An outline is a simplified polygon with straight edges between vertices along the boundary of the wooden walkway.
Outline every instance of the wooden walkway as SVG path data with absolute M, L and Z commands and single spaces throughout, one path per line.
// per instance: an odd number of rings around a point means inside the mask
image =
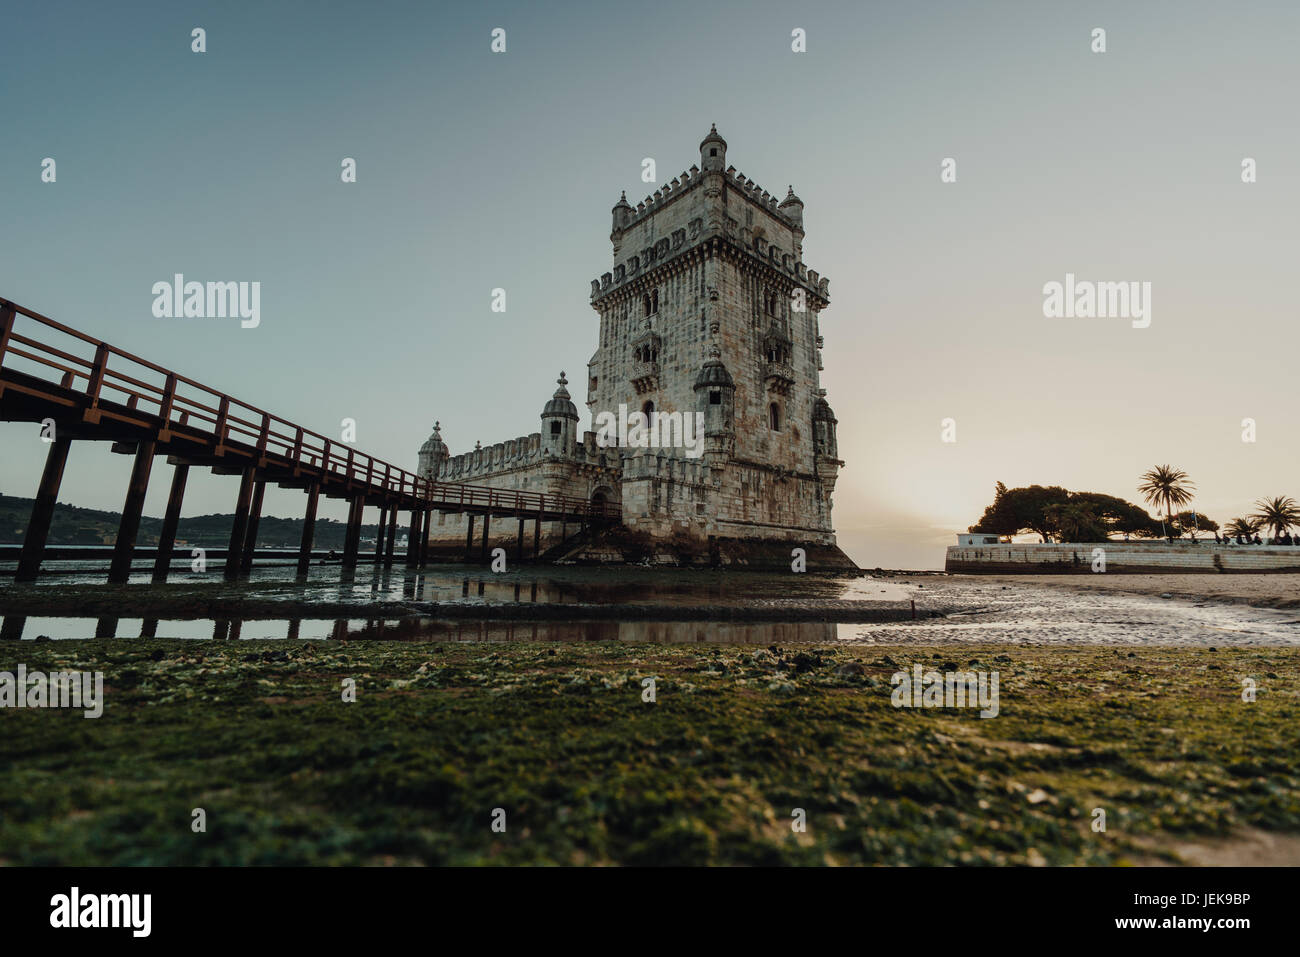
M 533 555 L 538 553 L 541 522 L 560 522 L 562 527 L 620 520 L 618 505 L 564 496 L 435 482 L 367 454 L 0 298 L 0 420 L 40 423 L 49 450 L 15 578 L 19 581 L 35 580 L 72 441 L 112 441 L 113 451 L 135 456 L 109 574 L 109 582 L 127 581 L 154 458 L 164 455 L 173 468 L 170 494 L 154 568 L 154 581 L 166 581 L 189 469 L 196 466 L 239 477 L 228 555 L 241 557 L 224 563 L 227 579 L 246 575 L 250 569 L 266 482 L 307 492 L 298 572 L 304 575 L 310 562 L 317 506 L 320 495 L 350 502 L 343 564 L 357 565 L 363 512 L 368 505 L 380 509 L 380 536 L 373 560 L 392 565 L 398 512 L 409 512 L 408 568 L 424 564 L 431 517 L 436 510 L 470 515 L 467 554 L 472 553 L 475 516 L 483 516 L 481 554 L 486 557 L 491 518 L 517 519 L 516 558 L 524 558 L 524 522 L 533 521 Z

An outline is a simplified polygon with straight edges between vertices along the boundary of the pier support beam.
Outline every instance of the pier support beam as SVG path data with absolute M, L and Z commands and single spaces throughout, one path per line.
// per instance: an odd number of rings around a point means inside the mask
M 156 445 L 155 441 L 149 440 L 138 444 L 121 518 L 108 578 L 110 584 L 124 583 L 128 580 Z
M 518 521 L 517 535 L 516 554 L 516 562 L 522 562 L 524 555 L 524 533 L 525 519 L 519 516 Z
M 168 503 L 161 532 L 154 566 L 153 583 L 165 583 L 168 577 L 188 474 L 190 466 L 178 463 L 174 467 Z
M 232 526 L 231 534 L 226 554 L 223 575 L 226 580 L 235 580 L 238 576 L 242 558 L 243 546 L 246 534 L 254 481 L 254 468 L 248 465 L 241 474 L 241 479 Z
M 71 442 L 71 438 L 57 437 L 50 445 L 38 490 L 29 519 L 15 579 L 18 583 L 35 581 L 43 555 Z
M 355 567 L 357 562 L 364 506 L 364 499 L 359 496 L 351 500 L 349 513 L 347 533 L 345 539 L 345 547 L 342 561 L 343 567 Z
M 379 515 L 374 556 L 374 563 L 377 567 L 383 561 L 385 550 L 385 537 L 387 525 L 390 519 L 390 514 L 387 505 L 381 505 Z M 394 512 L 391 517 L 396 518 Z
M 432 509 L 425 509 L 420 539 L 419 560 L 419 567 L 426 565 L 429 547 L 428 542 L 431 531 L 432 519 Z
M 314 527 L 316 519 L 320 487 L 320 482 L 312 482 L 308 489 L 308 501 L 304 519 L 297 566 L 297 576 L 303 579 L 307 576 L 311 558 L 311 553 L 314 540 Z
M 487 561 L 488 552 L 489 530 L 491 517 L 490 513 L 485 513 L 484 518 L 481 542 L 480 556 L 480 560 Z
M 465 561 L 473 561 L 473 541 L 475 517 L 473 513 L 467 513 L 468 523 L 465 551 Z
M 246 577 L 250 574 L 256 545 L 256 538 L 260 522 L 260 516 L 263 504 L 265 485 L 265 480 L 256 480 L 254 489 L 240 563 L 240 577 Z
M 397 515 L 397 509 L 395 504 L 390 511 L 389 522 L 387 532 L 387 541 L 384 550 L 384 559 L 383 563 L 385 568 L 391 567 L 394 561 L 394 554 L 396 537 Z
M 537 559 L 539 555 L 540 545 L 540 530 L 541 518 L 540 512 L 534 521 L 533 540 L 533 558 Z
M 406 552 L 406 568 L 418 568 L 420 552 L 420 542 L 419 537 L 423 524 L 423 513 L 419 510 L 412 510 L 408 530 L 408 546 Z

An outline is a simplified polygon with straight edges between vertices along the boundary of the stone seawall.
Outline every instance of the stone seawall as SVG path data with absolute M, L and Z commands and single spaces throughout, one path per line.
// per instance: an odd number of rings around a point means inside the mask
M 1189 573 L 1300 572 L 1300 547 L 1286 546 L 1216 545 L 1211 542 L 1177 542 L 1172 545 L 1115 542 L 1067 544 L 1012 544 L 948 547 L 945 565 L 946 572 L 975 573 L 998 573 L 1091 574 L 1095 549 L 1104 549 L 1106 573 Z

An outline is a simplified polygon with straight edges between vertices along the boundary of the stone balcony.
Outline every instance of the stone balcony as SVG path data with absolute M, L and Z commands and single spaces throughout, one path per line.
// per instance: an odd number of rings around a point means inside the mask
M 794 369 L 787 363 L 770 361 L 765 364 L 765 379 L 769 392 L 783 395 L 788 394 L 796 380 Z
M 633 362 L 629 377 L 638 394 L 643 394 L 657 389 L 660 369 L 658 362 Z

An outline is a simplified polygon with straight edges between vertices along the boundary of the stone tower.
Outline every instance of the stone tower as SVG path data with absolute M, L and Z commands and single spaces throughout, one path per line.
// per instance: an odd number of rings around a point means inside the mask
M 819 314 L 829 305 L 827 280 L 803 264 L 804 205 L 790 187 L 782 202 L 727 164 L 727 144 L 714 126 L 700 144 L 700 163 L 670 180 L 633 208 L 623 195 L 612 210 L 613 268 L 591 283 L 591 304 L 599 316 L 599 345 L 588 366 L 587 404 L 591 412 L 702 413 L 705 436 L 702 455 L 690 456 L 681 448 L 623 448 L 622 502 L 625 525 L 657 534 L 685 533 L 711 539 L 763 539 L 834 545 L 830 500 L 840 467 L 833 415 L 820 386 L 822 359 Z

